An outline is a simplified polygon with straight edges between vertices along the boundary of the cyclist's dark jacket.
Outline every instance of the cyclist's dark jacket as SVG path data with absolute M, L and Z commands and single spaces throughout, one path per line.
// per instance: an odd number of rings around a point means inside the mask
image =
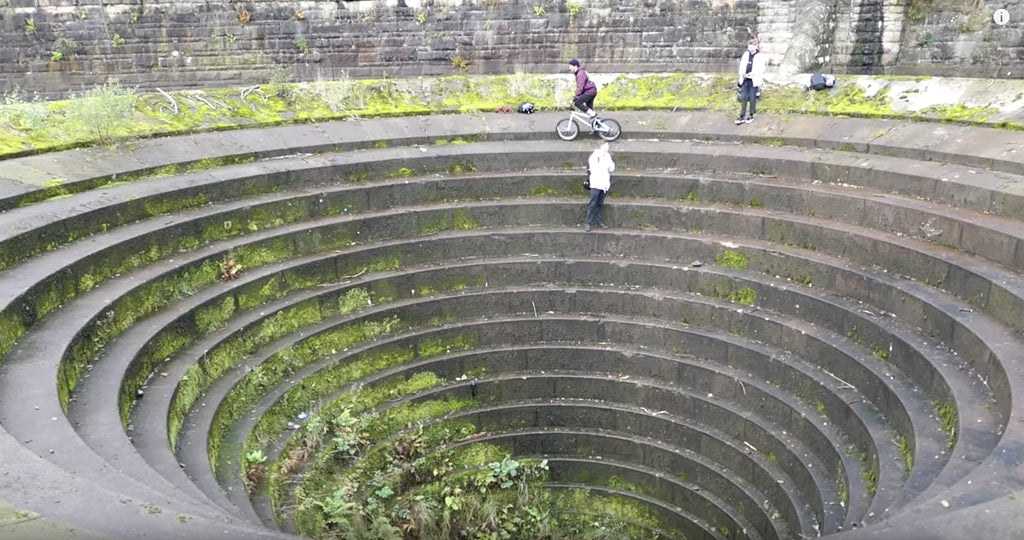
M 575 99 L 584 94 L 590 94 L 597 95 L 597 90 L 596 85 L 589 78 L 584 68 L 581 66 L 576 70 L 577 90 L 574 99 Z

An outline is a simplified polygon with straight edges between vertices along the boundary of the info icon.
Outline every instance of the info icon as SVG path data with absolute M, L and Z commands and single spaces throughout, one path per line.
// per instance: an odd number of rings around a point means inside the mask
M 997 9 L 993 14 L 993 20 L 996 24 L 1001 26 L 1006 25 L 1009 21 L 1009 12 L 1005 9 Z

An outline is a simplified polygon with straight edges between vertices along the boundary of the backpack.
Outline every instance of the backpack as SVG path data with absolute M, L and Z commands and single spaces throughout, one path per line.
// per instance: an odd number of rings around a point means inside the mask
M 531 114 L 535 112 L 535 107 L 533 103 L 529 102 L 522 102 L 518 107 L 517 112 L 525 114 Z
M 833 87 L 835 84 L 835 77 L 831 75 L 823 75 L 819 73 L 811 74 L 810 83 L 807 89 L 818 91 Z

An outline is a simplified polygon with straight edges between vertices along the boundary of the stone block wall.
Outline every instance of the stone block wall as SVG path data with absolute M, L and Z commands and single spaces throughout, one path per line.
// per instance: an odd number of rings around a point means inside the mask
M 884 73 L 910 75 L 1010 78 L 1024 78 L 1024 3 L 984 0 L 939 0 L 929 9 L 921 11 L 910 10 L 911 0 L 856 0 L 838 4 L 832 56 L 825 63 L 828 71 L 868 74 Z M 995 10 L 1003 7 L 1011 11 L 1010 23 L 1002 26 L 995 24 L 992 17 Z
M 909 74 L 966 76 L 1002 78 L 1024 78 L 1024 2 L 996 0 L 949 0 L 942 8 L 923 15 L 916 19 L 908 19 L 902 38 L 898 64 Z M 1007 9 L 1010 14 L 1010 23 L 1002 26 L 994 23 L 992 17 L 994 11 L 1001 8 Z
M 272 66 L 284 66 L 299 79 L 336 76 L 342 69 L 354 77 L 391 75 L 404 76 L 467 73 L 548 72 L 565 69 L 568 59 L 579 56 L 594 71 L 719 71 L 731 65 L 757 18 L 757 0 L 532 0 L 528 1 L 482 0 L 229 1 L 59 0 L 0 0 L 0 92 L 19 87 L 51 94 L 93 86 L 113 76 L 125 84 L 168 89 L 194 86 L 254 84 L 268 82 Z
M 731 71 L 749 35 L 759 35 L 776 65 L 785 54 L 807 0 L 373 0 L 299 1 L 265 0 L 231 1 L 189 0 L 0 0 L 0 94 L 16 87 L 55 98 L 113 79 L 145 89 L 267 83 L 276 65 L 300 80 L 337 76 L 343 71 L 354 77 L 434 75 L 460 73 L 556 72 L 564 70 L 567 59 L 579 57 L 595 72 L 695 71 L 706 72 Z M 929 11 L 908 16 L 907 2 L 928 0 L 836 0 L 819 42 L 814 47 L 820 70 L 838 73 L 873 73 L 1024 77 L 1024 4 L 989 0 L 937 0 Z M 1006 6 L 1011 12 L 1011 24 L 997 27 L 991 20 L 992 10 Z

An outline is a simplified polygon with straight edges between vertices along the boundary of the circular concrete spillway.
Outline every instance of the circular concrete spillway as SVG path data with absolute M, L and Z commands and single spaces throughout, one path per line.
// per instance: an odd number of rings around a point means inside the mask
M 1024 304 L 1021 199 L 1012 188 L 1024 175 L 1013 132 L 950 127 L 940 137 L 927 125 L 847 120 L 843 142 L 831 135 L 836 119 L 804 118 L 798 131 L 771 120 L 742 130 L 713 115 L 622 114 L 626 135 L 612 148 L 620 168 L 605 210 L 609 228 L 583 232 L 582 164 L 595 143 L 553 141 L 554 116 L 374 120 L 211 134 L 143 143 L 80 169 L 67 185 L 74 195 L 46 200 L 30 188 L 2 199 L 0 443 L 9 472 L 0 497 L 19 512 L 8 527 L 27 527 L 31 519 L 82 537 L 245 537 L 448 538 L 495 533 L 509 537 L 804 538 L 956 537 L 987 515 L 1002 515 L 1020 481 L 1018 408 Z M 22 170 L 75 167 L 92 149 L 10 161 Z M 181 162 L 181 174 L 147 179 L 147 171 Z M 989 140 L 983 152 L 958 140 Z M 221 166 L 183 172 L 198 160 Z

